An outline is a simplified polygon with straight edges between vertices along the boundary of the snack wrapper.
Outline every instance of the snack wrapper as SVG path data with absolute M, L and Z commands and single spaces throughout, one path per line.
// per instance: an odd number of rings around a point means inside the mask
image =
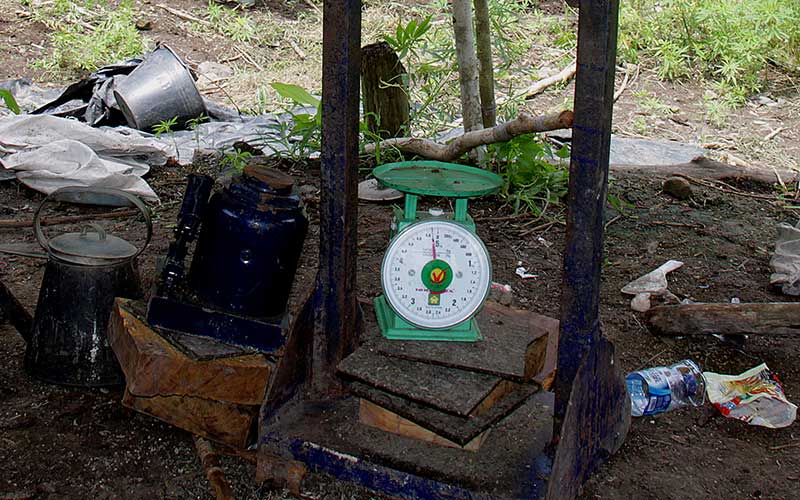
M 725 375 L 708 372 L 704 373 L 708 398 L 719 410 L 724 416 L 744 421 L 751 425 L 763 426 L 770 428 L 780 428 L 790 426 L 796 418 L 797 407 L 786 399 L 782 386 L 776 375 L 770 373 L 766 364 L 761 364 L 739 375 Z

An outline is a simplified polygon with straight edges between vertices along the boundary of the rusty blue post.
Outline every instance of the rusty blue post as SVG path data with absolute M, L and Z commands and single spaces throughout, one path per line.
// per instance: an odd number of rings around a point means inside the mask
M 357 252 L 357 193 L 358 157 L 361 0 L 325 0 L 323 7 L 322 149 L 321 154 L 320 244 L 319 269 L 314 299 L 315 321 L 311 375 L 311 388 L 314 394 L 321 397 L 338 391 L 335 373 L 338 362 L 352 350 L 357 340 L 356 264 Z
M 599 310 L 601 269 L 603 258 L 604 211 L 607 191 L 614 83 L 617 32 L 618 0 L 580 0 L 579 15 L 577 67 L 574 103 L 574 119 L 569 184 L 567 225 L 564 258 L 558 365 L 555 387 L 554 436 L 559 436 L 576 373 L 583 358 L 597 343 L 601 336 Z

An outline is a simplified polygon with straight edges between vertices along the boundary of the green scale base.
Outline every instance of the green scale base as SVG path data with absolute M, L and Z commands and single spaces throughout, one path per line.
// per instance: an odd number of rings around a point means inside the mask
M 474 317 L 469 320 L 448 329 L 423 329 L 410 324 L 399 317 L 386 301 L 382 294 L 374 299 L 374 304 L 379 325 L 382 334 L 385 338 L 393 340 L 453 341 L 468 342 L 475 342 L 482 339 L 478 325 Z

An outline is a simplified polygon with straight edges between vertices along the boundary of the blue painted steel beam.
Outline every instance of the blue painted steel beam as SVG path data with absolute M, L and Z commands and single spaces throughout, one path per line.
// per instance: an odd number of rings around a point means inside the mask
M 358 163 L 361 0 L 325 0 L 323 7 L 323 55 L 320 238 L 319 270 L 314 300 L 315 322 L 311 371 L 311 390 L 319 398 L 339 392 L 341 387 L 335 376 L 337 364 L 355 347 L 358 338 L 357 323 L 356 276 L 357 242 L 357 187 Z
M 574 119 L 569 184 L 567 225 L 564 255 L 558 366 L 555 384 L 554 436 L 559 436 L 576 373 L 584 357 L 597 343 L 601 335 L 599 311 L 601 270 L 603 259 L 604 213 L 607 192 L 615 68 L 618 9 L 618 0 L 580 0 L 579 16 L 577 67 L 574 103 Z M 609 397 L 598 393 L 595 397 Z
M 311 441 L 283 436 L 277 433 L 267 433 L 262 439 L 260 445 L 278 456 L 303 463 L 310 472 L 327 474 L 339 480 L 349 482 L 394 498 L 406 500 L 533 500 L 543 497 L 545 483 L 540 480 L 550 471 L 540 469 L 547 466 L 547 458 L 539 455 L 531 462 L 531 478 L 520 477 L 520 486 L 524 484 L 524 491 L 512 498 L 490 496 L 432 478 L 424 477 L 382 465 L 370 460 L 337 451 Z M 532 478 L 536 484 L 530 484 Z

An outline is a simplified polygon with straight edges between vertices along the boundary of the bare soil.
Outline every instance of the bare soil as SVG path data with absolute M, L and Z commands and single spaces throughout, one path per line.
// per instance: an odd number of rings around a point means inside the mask
M 669 277 L 671 291 L 683 299 L 725 303 L 735 297 L 744 302 L 792 301 L 768 288 L 769 261 L 778 222 L 796 223 L 797 212 L 772 202 L 696 186 L 693 199 L 681 202 L 661 193 L 661 176 L 614 176 L 610 192 L 634 204 L 621 215 L 609 208 L 603 271 L 602 329 L 615 344 L 624 371 L 694 358 L 705 370 L 736 374 L 765 361 L 781 377 L 789 400 L 800 401 L 800 338 L 751 336 L 742 347 L 707 337 L 658 338 L 647 331 L 643 317 L 629 308 L 629 298 L 618 292 L 624 284 L 672 258 L 686 263 Z M 47 385 L 27 376 L 21 366 L 25 345 L 9 324 L 0 326 L 0 499 L 169 499 L 212 498 L 189 434 L 120 406 L 120 390 L 85 390 Z M 623 449 L 596 473 L 583 490 L 582 499 L 751 499 L 792 500 L 800 497 L 800 437 L 795 426 L 780 430 L 767 430 L 724 418 L 708 405 L 635 420 Z M 721 128 L 707 120 L 703 86 L 695 82 L 663 83 L 643 69 L 624 92 L 615 110 L 615 133 L 712 144 L 756 167 L 796 167 L 800 151 L 800 99 L 793 83 L 777 79 L 767 94 L 776 104 L 753 101 L 730 116 L 728 125 Z M 471 210 L 492 257 L 496 281 L 513 286 L 515 305 L 558 318 L 564 229 L 559 223 L 531 232 L 544 221 L 514 217 L 500 199 L 489 198 L 473 202 Z M 16 0 L 0 13 L 0 41 L 4 47 L 0 79 L 28 76 L 43 85 L 45 75 L 26 66 L 47 47 L 47 27 L 14 14 L 23 4 Z M 154 170 L 148 179 L 164 203 L 156 209 L 154 240 L 139 261 L 144 287 L 152 283 L 155 259 L 166 251 L 183 187 L 181 181 L 190 169 L 163 167 Z M 391 207 L 361 203 L 359 207 L 359 298 L 371 298 L 380 292 L 375 276 L 388 238 Z M 187 33 L 174 17 L 146 0 L 137 3 L 154 27 L 149 36 L 166 41 L 193 61 L 222 60 L 236 53 L 228 41 Z M 31 311 L 35 307 L 44 261 L 4 256 L 0 258 L 0 277 Z M 29 220 L 42 196 L 10 181 L 0 183 L 0 219 Z M 237 459 L 224 459 L 224 466 L 239 498 L 290 498 L 253 483 L 253 467 Z M 316 478 L 306 493 L 313 498 L 371 498 L 368 494 L 338 482 Z M 280 166 L 297 177 L 299 185 L 319 186 L 318 164 Z M 110 231 L 134 241 L 141 240 L 141 230 L 127 220 L 103 222 Z M 306 205 L 313 223 L 308 237 L 312 247 L 318 235 L 317 194 L 307 189 Z M 31 229 L 0 229 L 0 243 L 33 241 Z M 545 94 L 534 101 L 537 107 L 559 102 L 574 89 L 571 84 L 561 91 Z M 269 4 L 275 14 L 290 17 L 310 7 L 303 2 L 290 5 Z M 654 96 L 676 110 L 667 112 L 643 105 L 643 96 Z M 205 4 L 194 0 L 176 0 L 168 5 L 190 11 Z M 539 278 L 523 280 L 513 272 L 520 263 Z M 738 186 L 764 194 L 774 194 L 772 186 Z M 785 129 L 767 142 L 764 137 L 778 128 Z M 442 207 L 447 200 L 427 200 Z M 561 12 L 549 2 L 548 12 Z

